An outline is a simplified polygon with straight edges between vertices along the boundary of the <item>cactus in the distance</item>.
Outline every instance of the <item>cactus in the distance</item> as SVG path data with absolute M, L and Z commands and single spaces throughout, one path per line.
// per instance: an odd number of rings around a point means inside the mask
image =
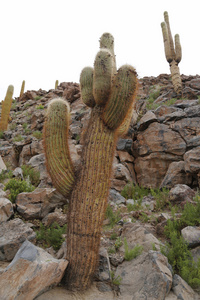
M 25 80 L 23 80 L 22 83 L 20 92 L 20 96 L 21 98 L 23 94 L 25 89 Z
M 100 50 L 95 59 L 94 68 L 87 67 L 82 70 L 80 77 L 81 96 L 84 103 L 92 109 L 90 118 L 84 138 L 84 145 L 82 157 L 82 163 L 79 170 L 74 171 L 67 142 L 67 133 L 69 121 L 69 110 L 67 102 L 59 98 L 50 102 L 47 112 L 44 129 L 44 142 L 47 167 L 53 182 L 58 191 L 69 199 L 67 235 L 67 257 L 69 264 L 64 279 L 66 286 L 70 289 L 74 289 L 81 290 L 89 287 L 93 279 L 94 274 L 98 265 L 99 251 L 101 231 L 107 205 L 107 201 L 109 190 L 112 165 L 117 138 L 127 130 L 131 118 L 137 87 L 137 75 L 135 69 L 131 66 L 127 65 L 123 66 L 116 72 L 116 66 L 114 54 L 114 40 L 111 34 L 105 32 L 100 39 Z
M 178 34 L 175 35 L 175 42 L 174 44 L 173 40 L 170 27 L 169 20 L 168 12 L 164 11 L 164 19 L 165 21 L 161 23 L 162 32 L 166 59 L 170 65 L 170 69 L 172 78 L 172 82 L 174 87 L 174 89 L 177 94 L 177 96 L 181 96 L 182 92 L 182 83 L 179 69 L 178 65 L 181 60 L 182 56 L 182 52 L 181 48 L 180 39 Z M 174 46 L 175 43 L 175 48 Z
M 55 89 L 57 89 L 59 82 L 57 79 L 55 82 Z
M 0 123 L 0 131 L 6 131 L 7 129 L 9 118 L 10 111 L 12 104 L 12 98 L 14 90 L 14 87 L 11 85 L 9 85 L 7 91 L 5 99 L 2 102 L 1 116 Z

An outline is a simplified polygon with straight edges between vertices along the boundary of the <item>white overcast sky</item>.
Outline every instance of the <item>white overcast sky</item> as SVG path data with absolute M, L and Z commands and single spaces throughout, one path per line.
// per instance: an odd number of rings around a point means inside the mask
M 163 20 L 163 12 L 168 10 L 172 35 L 179 34 L 182 47 L 182 60 L 179 65 L 181 74 L 190 75 L 200 74 L 200 39 L 199 35 L 200 23 L 199 0 L 120 0 L 12 0 L 0 0 L 0 101 L 4 99 L 7 88 L 9 84 L 15 85 L 14 97 L 19 96 L 22 80 L 26 81 L 25 90 L 37 90 L 41 88 L 47 91 L 54 87 L 56 79 L 60 82 L 79 82 L 79 76 L 82 69 L 86 66 L 92 66 L 95 56 L 99 49 L 99 39 L 103 32 L 109 32 L 115 37 L 115 52 L 118 67 L 127 63 L 135 67 L 140 78 L 146 76 L 157 76 L 162 73 L 170 73 L 168 64 L 165 58 L 162 34 L 160 24 Z

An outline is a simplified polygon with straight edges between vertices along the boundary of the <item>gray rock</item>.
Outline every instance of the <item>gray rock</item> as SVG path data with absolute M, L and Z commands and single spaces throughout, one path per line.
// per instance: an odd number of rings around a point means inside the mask
M 147 112 L 140 120 L 137 125 L 138 129 L 139 130 L 143 131 L 144 130 L 152 123 L 158 120 L 157 119 L 157 118 L 155 114 L 151 111 L 147 111 Z
M 200 117 L 200 105 L 195 105 L 197 106 L 192 106 L 184 109 L 184 113 L 185 112 L 187 117 L 189 118 Z
M 6 170 L 7 168 L 0 154 L 0 172 L 1 174 L 2 170 Z
M 191 248 L 192 247 L 200 246 L 200 227 L 192 226 L 188 226 L 186 227 L 181 230 L 181 234 L 184 239 L 188 244 Z
M 187 172 L 193 173 L 195 174 L 199 172 L 200 170 L 200 147 L 197 147 L 191 150 L 186 152 L 184 156 L 185 166 L 186 173 Z
M 16 218 L 7 222 L 4 222 L 0 224 L 0 260 L 9 261 L 11 261 L 14 257 L 20 247 L 25 240 L 28 239 L 29 241 L 33 241 L 35 239 L 36 235 L 34 231 L 20 219 Z
M 172 275 L 170 270 L 168 267 L 168 262 L 166 257 L 159 252 L 154 251 L 150 251 L 141 255 L 135 259 L 131 261 L 125 261 L 120 265 L 118 266 L 116 271 L 115 276 L 119 276 L 123 279 L 120 285 L 120 291 L 123 299 L 134 299 L 163 300 L 167 295 L 170 291 L 172 284 Z
M 126 202 L 125 198 L 122 196 L 121 195 L 121 194 L 114 189 L 110 189 L 109 197 L 109 201 L 114 202 L 114 203 L 119 205 L 120 204 L 125 204 Z
M 13 176 L 19 178 L 23 180 L 23 172 L 21 168 L 19 167 L 15 168 L 15 170 L 13 172 Z
M 200 299 L 199 295 L 197 295 L 194 291 L 179 275 L 175 274 L 173 278 L 173 281 L 172 290 L 177 297 L 177 300 L 179 299 L 182 300 L 198 300 Z
M 153 245 L 156 249 L 156 250 L 160 250 L 161 243 L 146 227 L 138 222 L 134 223 L 130 223 L 124 224 L 121 236 L 121 240 L 124 241 L 124 238 L 126 238 L 128 245 L 130 249 L 134 248 L 137 244 L 143 247 L 143 251 L 146 252 L 153 249 Z M 124 245 L 122 245 L 118 250 L 124 254 L 125 250 L 124 249 Z
M 35 246 L 26 240 L 21 246 L 19 250 L 16 254 L 13 260 L 4 271 L 0 276 L 0 300 L 20 300 L 33 299 L 53 286 L 57 285 L 61 280 L 68 263 L 68 261 L 64 260 L 58 260 L 54 258 L 44 250 L 40 248 Z
M 170 201 L 179 203 L 183 202 L 187 202 L 192 201 L 195 195 L 195 192 L 188 186 L 184 184 L 177 184 L 170 190 L 169 195 L 169 199 Z
M 0 223 L 1 223 L 10 219 L 10 218 L 14 213 L 13 209 L 13 205 L 12 205 L 11 201 L 6 198 L 0 198 Z
M 18 213 L 23 216 L 26 220 L 37 218 L 41 219 L 45 217 L 48 213 L 54 210 L 55 208 L 60 206 L 66 203 L 66 198 L 64 197 L 55 190 L 57 189 L 45 188 L 37 188 L 37 189 L 30 193 L 26 192 L 18 194 L 16 201 L 17 209 Z
M 192 177 L 191 174 L 185 172 L 185 165 L 184 161 L 180 161 L 178 162 L 173 162 L 170 164 L 165 176 L 161 183 L 160 188 L 164 187 L 171 188 L 178 184 L 183 184 L 190 185 L 192 181 Z

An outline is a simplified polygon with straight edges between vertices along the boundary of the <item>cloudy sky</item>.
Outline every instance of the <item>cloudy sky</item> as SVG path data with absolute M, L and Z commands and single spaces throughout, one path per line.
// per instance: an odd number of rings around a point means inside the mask
M 37 90 L 41 88 L 47 91 L 54 87 L 56 79 L 60 82 L 79 82 L 79 76 L 82 69 L 86 66 L 92 66 L 96 54 L 99 48 L 99 39 L 103 32 L 109 32 L 115 37 L 115 51 L 118 67 L 127 63 L 135 67 L 140 78 L 146 76 L 157 76 L 162 73 L 170 73 L 168 64 L 165 58 L 162 34 L 160 24 L 163 20 L 163 12 L 168 10 L 173 37 L 177 32 L 180 36 L 182 48 L 182 60 L 179 65 L 181 74 L 190 75 L 200 74 L 199 0 L 192 0 L 188 1 L 182 0 L 103 0 L 99 1 L 89 0 L 2 0 L 0 6 L 0 97 L 0 101 L 4 99 L 8 85 L 13 84 L 15 89 L 14 94 L 15 98 L 19 95 L 22 81 L 26 81 L 25 90 Z

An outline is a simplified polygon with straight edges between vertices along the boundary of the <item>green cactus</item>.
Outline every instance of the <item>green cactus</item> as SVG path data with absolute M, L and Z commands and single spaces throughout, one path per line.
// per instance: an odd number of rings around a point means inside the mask
M 177 96 L 181 96 L 182 92 L 182 83 L 179 69 L 178 65 L 181 60 L 182 56 L 182 52 L 181 47 L 179 36 L 177 33 L 175 36 L 175 46 L 174 48 L 174 43 L 172 37 L 169 21 L 168 11 L 167 13 L 165 10 L 164 15 L 164 20 L 166 21 L 161 23 L 163 38 L 165 53 L 166 59 L 170 65 L 170 69 L 172 78 L 172 82 L 174 87 L 174 89 L 177 94 Z
M 10 111 L 12 104 L 12 98 L 14 90 L 14 87 L 11 85 L 9 85 L 7 91 L 5 99 L 2 102 L 1 118 L 0 123 L 0 131 L 6 131 L 7 129 L 9 118 Z
M 25 89 L 25 80 L 23 80 L 22 83 L 20 92 L 20 96 L 21 98 L 23 94 Z
M 55 89 L 57 89 L 59 82 L 57 79 L 55 82 Z
M 80 169 L 74 171 L 67 142 L 67 130 L 69 122 L 69 111 L 67 102 L 59 98 L 52 101 L 49 105 L 46 117 L 44 129 L 44 142 L 47 167 L 53 182 L 58 191 L 69 198 L 68 222 L 67 231 L 67 257 L 69 264 L 64 279 L 66 286 L 70 289 L 84 290 L 89 287 L 93 279 L 98 264 L 101 230 L 107 204 L 112 166 L 117 138 L 127 130 L 130 121 L 137 88 L 137 74 L 133 67 L 128 65 L 121 67 L 117 73 L 114 56 L 114 40 L 111 34 L 105 33 L 100 40 L 100 45 L 102 40 L 112 40 L 112 51 L 103 45 L 96 57 L 94 65 L 94 70 L 89 67 L 84 68 L 80 76 L 80 83 L 82 99 L 85 104 L 92 108 L 91 115 L 84 138 L 84 147 L 82 157 L 82 163 Z

